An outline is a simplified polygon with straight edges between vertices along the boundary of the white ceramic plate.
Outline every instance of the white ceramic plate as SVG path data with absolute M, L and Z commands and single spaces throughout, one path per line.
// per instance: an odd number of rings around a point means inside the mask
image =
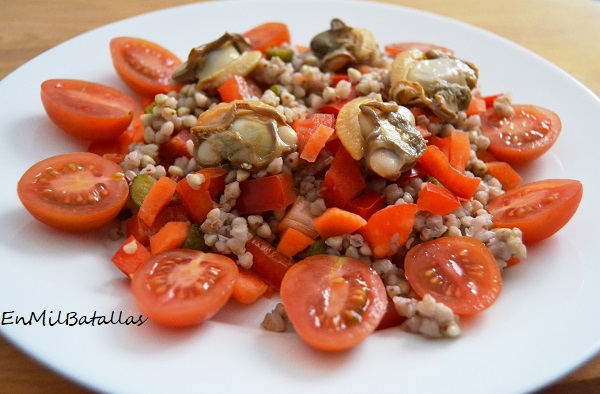
M 507 40 L 465 24 L 418 11 L 374 3 L 353 3 L 337 1 L 280 2 L 276 0 L 230 1 L 185 6 L 148 14 L 103 27 L 66 42 L 22 66 L 0 83 L 0 130 L 4 141 L 0 148 L 4 173 L 0 207 L 1 231 L 0 292 L 1 331 L 9 340 L 58 372 L 94 389 L 112 392 L 169 392 L 193 389 L 204 392 L 376 392 L 380 390 L 416 392 L 524 392 L 552 382 L 593 356 L 600 346 L 600 265 L 597 261 L 597 237 L 591 226 L 599 217 L 596 203 L 599 135 L 596 129 L 599 99 L 570 76 L 548 62 Z M 556 237 L 529 249 L 530 259 L 506 272 L 503 293 L 498 302 L 482 315 L 465 322 L 463 336 L 455 340 L 432 340 L 393 329 L 377 333 L 351 351 L 341 354 L 322 354 L 311 350 L 294 335 L 265 332 L 257 326 L 271 305 L 262 304 L 246 309 L 229 306 L 212 320 L 195 329 L 171 331 L 147 323 L 140 327 L 120 325 L 87 326 L 11 325 L 15 317 L 45 312 L 47 318 L 74 312 L 80 315 L 121 313 L 138 317 L 124 278 L 108 261 L 119 244 L 109 241 L 105 233 L 67 235 L 49 229 L 35 222 L 20 205 L 16 193 L 17 180 L 31 164 L 51 155 L 86 148 L 58 131 L 46 118 L 39 97 L 39 84 L 46 79 L 65 77 L 100 82 L 126 90 L 114 72 L 107 44 L 112 37 L 127 35 L 141 37 L 160 43 L 185 59 L 190 48 L 220 36 L 226 30 L 239 33 L 264 21 L 279 20 L 289 24 L 294 43 L 307 44 L 313 35 L 327 28 L 332 17 L 339 17 L 350 25 L 369 28 L 381 44 L 404 40 L 432 42 L 455 49 L 458 56 L 474 62 L 480 69 L 483 94 L 511 92 L 515 102 L 539 104 L 557 111 L 563 120 L 563 134 L 551 152 L 523 171 L 527 180 L 555 177 L 580 179 L 584 185 L 584 198 L 576 216 Z

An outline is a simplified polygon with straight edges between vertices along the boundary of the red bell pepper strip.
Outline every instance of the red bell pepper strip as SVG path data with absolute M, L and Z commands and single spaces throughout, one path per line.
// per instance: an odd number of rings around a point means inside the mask
M 246 249 L 253 257 L 253 261 L 250 270 L 254 272 L 273 287 L 279 288 L 284 275 L 294 262 L 291 258 L 277 251 L 275 247 L 265 240 L 259 237 L 252 237 L 246 244 Z
M 457 196 L 447 189 L 441 186 L 439 186 L 430 182 L 425 182 L 421 189 L 417 202 L 418 209 L 428 211 L 435 214 L 446 215 L 450 213 L 462 205 Z
M 432 145 L 428 145 L 424 154 L 420 157 L 418 162 L 425 170 L 428 174 L 436 179 L 443 185 L 459 197 L 469 199 L 473 196 L 480 183 L 481 179 L 476 177 L 471 177 L 457 170 L 450 165 L 448 159 L 440 149 Z
M 211 196 L 210 191 L 210 186 L 211 180 L 205 176 L 205 180 L 201 184 L 196 187 L 191 186 L 187 178 L 181 179 L 177 184 L 176 193 L 192 219 L 196 223 L 203 223 L 208 214 L 216 205 Z
M 349 211 L 357 214 L 367 220 L 376 212 L 383 208 L 385 205 L 385 196 L 379 193 L 375 192 L 371 190 L 367 190 L 367 191 L 358 197 L 349 202 L 346 208 Z

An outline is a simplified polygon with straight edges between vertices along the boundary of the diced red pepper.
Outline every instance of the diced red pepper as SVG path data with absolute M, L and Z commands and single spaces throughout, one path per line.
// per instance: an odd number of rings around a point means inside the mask
M 357 196 L 365 189 L 366 185 L 359 166 L 359 162 L 353 159 L 344 147 L 340 146 L 337 151 L 331 164 L 325 175 L 324 180 L 320 189 L 320 193 L 324 200 L 327 207 L 332 207 L 345 208 L 348 203 Z
M 478 187 L 481 180 L 480 178 L 468 176 L 452 167 L 449 162 L 447 157 L 436 146 L 428 145 L 424 154 L 420 157 L 418 162 L 425 170 L 428 174 L 436 179 L 443 185 L 459 197 L 469 199 L 473 196 Z
M 425 182 L 421 190 L 417 203 L 417 207 L 421 210 L 428 211 L 435 214 L 446 215 L 450 213 L 461 206 L 460 199 L 449 190 L 441 186 L 439 186 L 430 182 Z
M 191 218 L 196 223 L 203 223 L 208 214 L 215 206 L 215 204 L 210 193 L 210 187 L 211 179 L 204 176 L 205 180 L 196 188 L 191 186 L 187 178 L 181 179 L 177 184 L 176 192 L 178 196 Z
M 265 240 L 259 237 L 252 237 L 246 244 L 246 250 L 252 254 L 253 258 L 253 262 L 250 269 L 275 288 L 279 288 L 282 280 L 286 272 L 294 263 L 292 259 L 277 251 L 275 247 Z
M 188 149 L 187 141 L 191 140 L 191 133 L 190 129 L 182 129 L 170 138 L 170 139 L 159 145 L 159 155 L 163 164 L 170 165 L 174 164 L 174 163 L 177 158 L 184 157 L 191 158 L 191 155 Z
M 295 191 L 293 178 L 290 172 L 285 172 L 275 175 L 267 176 L 262 178 L 250 179 L 240 182 L 240 194 L 236 201 L 236 208 L 239 214 L 243 215 L 283 209 L 292 204 L 295 200 L 297 196 Z
M 129 236 L 113 256 L 111 260 L 121 271 L 129 277 L 131 277 L 141 264 L 151 257 L 151 252 L 133 236 Z
M 358 197 L 349 202 L 346 208 L 349 211 L 357 214 L 367 220 L 376 212 L 383 208 L 385 205 L 385 196 L 379 193 L 375 192 L 371 190 L 367 190 L 367 191 Z

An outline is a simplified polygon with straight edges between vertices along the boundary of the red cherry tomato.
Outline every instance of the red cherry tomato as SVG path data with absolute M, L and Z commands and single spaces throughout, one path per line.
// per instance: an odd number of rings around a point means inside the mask
M 351 348 L 363 340 L 375 330 L 386 312 L 388 300 L 383 282 L 367 263 L 351 258 L 328 255 L 313 255 L 291 266 L 282 280 L 280 292 L 284 308 L 298 335 L 308 344 L 317 349 L 327 351 L 339 351 Z
M 522 230 L 524 243 L 532 243 L 546 239 L 561 229 L 571 218 L 577 210 L 583 194 L 583 187 L 580 181 L 565 179 L 548 179 L 518 186 L 495 198 L 487 207 L 492 216 L 495 226 L 500 227 L 512 228 L 516 227 Z
M 159 324 L 172 327 L 185 327 L 199 324 L 215 315 L 228 301 L 233 291 L 234 285 L 238 275 L 238 269 L 236 263 L 228 257 L 212 253 L 206 253 L 189 249 L 175 249 L 155 255 L 141 265 L 132 276 L 131 287 L 134 298 L 141 311 L 151 320 Z
M 113 64 L 118 74 L 125 83 L 134 91 L 144 96 L 154 96 L 159 93 L 167 93 L 172 90 L 176 89 L 177 85 L 171 81 L 171 75 L 182 63 L 180 59 L 174 54 L 158 44 L 142 39 L 130 37 L 118 37 L 111 40 L 110 44 L 110 48 Z
M 83 152 L 64 154 L 48 158 L 35 164 L 24 173 L 18 183 L 17 190 L 19 198 L 26 209 L 39 221 L 53 227 L 73 231 L 86 230 L 99 227 L 114 219 L 119 213 L 127 201 L 129 190 L 128 184 L 119 165 L 100 156 L 90 153 Z
M 52 122 L 68 133 L 76 137 L 93 141 L 106 141 L 115 139 L 127 129 L 132 120 L 136 106 L 134 100 L 119 90 L 103 85 L 86 81 L 66 79 L 52 79 L 43 82 L 41 86 L 41 98 L 45 111 Z
M 489 108 L 481 116 L 481 130 L 490 140 L 489 152 L 500 161 L 505 161 L 511 164 L 521 164 L 529 162 L 539 157 L 550 149 L 556 141 L 562 129 L 561 121 L 557 114 L 550 110 L 534 105 L 513 105 L 515 115 L 506 117 L 495 113 L 493 108 Z
M 463 236 L 459 237 L 444 237 L 425 242 L 410 249 L 406 256 L 404 264 L 405 274 L 411 286 L 418 295 L 422 297 L 429 293 L 438 302 L 443 303 L 459 315 L 471 315 L 479 312 L 489 307 L 498 297 L 501 291 L 502 283 L 501 275 L 496 260 L 484 244 L 474 238 Z

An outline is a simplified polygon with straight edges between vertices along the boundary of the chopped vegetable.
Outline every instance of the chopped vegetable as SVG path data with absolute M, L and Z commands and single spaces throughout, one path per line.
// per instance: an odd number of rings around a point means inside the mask
M 131 278 L 135 272 L 145 261 L 151 257 L 151 252 L 133 236 L 129 236 L 122 244 L 113 256 L 111 260 L 124 274 Z
M 277 246 L 277 251 L 285 256 L 292 257 L 296 255 L 300 252 L 304 250 L 315 242 L 314 238 L 293 227 L 288 227 L 283 231 L 279 242 Z
M 419 160 L 420 164 L 428 174 L 436 179 L 443 185 L 459 197 L 468 199 L 472 197 L 480 184 L 481 179 L 476 177 L 471 177 L 456 169 L 451 166 L 446 156 L 435 146 L 429 145 Z
M 359 166 L 359 163 L 350 156 L 346 149 L 340 147 L 337 151 L 331 164 L 324 177 L 320 192 L 328 207 L 333 207 L 344 208 L 349 202 L 360 194 L 365 189 L 366 185 Z
M 138 215 L 142 222 L 149 226 L 151 226 L 161 210 L 167 206 L 175 194 L 177 186 L 177 182 L 167 177 L 162 177 L 154 184 L 147 194 L 139 208 Z
M 251 271 L 238 266 L 238 276 L 234 285 L 232 294 L 232 298 L 243 304 L 251 304 L 255 302 L 266 293 L 269 287 L 267 283 L 262 280 L 258 275 Z
M 152 255 L 179 248 L 183 245 L 187 238 L 188 232 L 190 226 L 189 222 L 174 221 L 172 222 L 168 222 L 163 226 L 154 234 L 149 237 L 150 249 Z
M 252 237 L 246 244 L 246 250 L 252 254 L 253 260 L 251 270 L 257 274 L 268 283 L 275 288 L 279 288 L 282 280 L 288 269 L 294 264 L 294 260 L 287 256 L 277 251 L 275 247 L 265 240 L 259 237 Z
M 314 225 L 318 233 L 323 239 L 346 234 L 351 234 L 363 227 L 368 222 L 359 215 L 336 207 L 330 207 L 322 214 L 314 219 Z
M 398 252 L 408 237 L 413 228 L 414 218 L 417 211 L 417 204 L 401 204 L 399 205 L 391 205 L 384 208 L 372 215 L 365 225 L 359 231 L 371 249 L 374 258 L 378 259 L 391 257 Z
M 236 206 L 239 214 L 243 215 L 263 212 L 284 209 L 290 205 L 295 201 L 297 196 L 294 188 L 293 179 L 291 173 L 286 172 L 280 174 L 263 177 L 264 178 L 249 179 L 240 183 L 240 194 L 236 202 Z
M 447 189 L 430 182 L 425 182 L 422 187 L 417 202 L 418 209 L 428 211 L 435 214 L 446 215 L 452 212 L 461 206 L 461 204 L 457 196 Z
M 523 179 L 519 174 L 509 163 L 497 161 L 493 161 L 491 162 L 487 162 L 486 165 L 488 173 L 499 180 L 504 190 L 508 190 L 512 189 L 517 186 L 521 183 Z

